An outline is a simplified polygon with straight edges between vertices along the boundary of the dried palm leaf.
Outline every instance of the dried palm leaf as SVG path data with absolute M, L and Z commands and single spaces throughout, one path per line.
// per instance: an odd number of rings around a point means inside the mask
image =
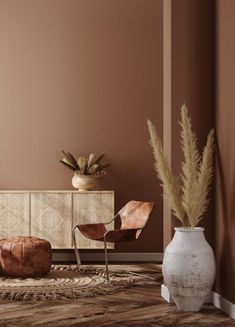
M 91 175 L 96 175 L 98 170 L 99 166 L 98 164 L 93 164 L 92 166 L 88 168 L 88 174 Z
M 88 162 L 88 166 L 87 164 L 88 168 L 89 169 L 95 162 L 95 155 L 96 154 L 92 153 L 89 155 Z
M 77 163 L 79 165 L 80 171 L 79 170 L 80 174 L 84 175 L 86 174 L 87 164 L 88 161 L 87 160 L 85 157 L 82 156 L 78 158 Z
M 70 169 L 74 171 L 74 167 L 72 166 L 62 159 L 61 161 L 60 159 L 60 162 Z
M 99 164 L 104 157 L 105 155 L 105 153 L 102 153 L 101 155 L 96 158 L 98 159 L 95 159 L 94 164 Z
M 64 158 L 63 158 L 65 162 L 66 162 L 72 166 L 73 168 L 74 166 L 74 170 L 80 169 L 79 168 L 77 162 L 75 158 L 69 151 L 61 150 L 62 155 L 63 153 Z

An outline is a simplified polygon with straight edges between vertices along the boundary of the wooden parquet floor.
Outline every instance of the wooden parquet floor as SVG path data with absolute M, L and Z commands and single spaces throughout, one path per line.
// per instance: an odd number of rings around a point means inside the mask
M 172 327 L 193 326 L 222 327 L 235 326 L 235 321 L 219 310 L 212 305 L 205 305 L 200 313 L 186 313 L 180 312 L 176 309 L 175 305 L 166 303 L 160 296 L 160 287 L 159 282 L 154 282 L 146 279 L 141 281 L 134 287 L 118 293 L 117 294 L 72 300 L 43 301 L 39 301 L 33 304 L 25 302 L 14 302 L 10 303 L 0 302 L 0 327 L 26 327 L 30 326 L 41 327 L 63 327 L 67 326 L 92 327 L 99 327 L 103 326 L 114 327 L 127 327 L 131 326 L 142 327 L 148 326 L 153 327 L 157 327 L 168 326 Z M 111 269 L 131 270 L 153 276 L 155 269 L 159 270 L 159 266 L 152 264 L 130 265 L 132 266 L 120 265 L 110 266 Z

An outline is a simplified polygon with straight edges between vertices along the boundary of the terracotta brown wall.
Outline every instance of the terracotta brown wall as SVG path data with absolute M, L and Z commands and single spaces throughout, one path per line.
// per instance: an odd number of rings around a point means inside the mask
M 170 127 L 171 138 L 167 141 L 171 143 L 171 160 L 173 169 L 177 173 L 181 173 L 181 162 L 183 157 L 180 142 L 180 128 L 179 124 L 180 116 L 180 109 L 183 103 L 187 105 L 192 122 L 192 126 L 198 137 L 198 145 L 201 151 L 205 143 L 207 134 L 214 124 L 214 0 L 171 0 L 171 78 L 169 86 L 171 89 L 171 110 L 170 115 L 165 116 Z M 209 208 L 205 217 L 200 223 L 201 226 L 205 226 L 207 240 L 213 245 L 214 233 L 214 227 L 213 198 Z M 174 217 L 171 226 L 172 228 L 179 223 Z M 167 121 L 164 126 L 167 128 Z M 167 237 L 169 239 L 169 232 Z
M 235 73 L 235 66 L 234 62 L 235 54 L 235 2 L 232 0 L 220 0 L 216 2 L 216 72 L 217 76 L 216 81 L 216 125 L 218 142 L 217 157 L 216 201 L 216 244 L 217 270 L 216 291 L 231 302 L 235 303 L 235 239 L 234 235 L 235 227 L 235 197 L 235 145 L 234 147 L 235 133 L 234 125 L 235 119 L 235 99 L 234 95 Z
M 0 153 L 0 189 L 71 189 L 71 173 L 58 163 L 57 149 L 67 149 L 76 154 L 87 154 L 91 151 L 107 153 L 107 158 L 113 164 L 101 187 L 105 189 L 112 189 L 116 191 L 116 208 L 118 209 L 131 199 L 156 201 L 157 209 L 142 239 L 135 244 L 125 245 L 116 249 L 120 251 L 162 252 L 162 197 L 153 168 L 153 160 L 146 127 L 146 117 L 154 120 L 162 136 L 162 67 L 163 59 L 162 0 L 99 0 L 95 1 L 79 0 L 0 0 Z

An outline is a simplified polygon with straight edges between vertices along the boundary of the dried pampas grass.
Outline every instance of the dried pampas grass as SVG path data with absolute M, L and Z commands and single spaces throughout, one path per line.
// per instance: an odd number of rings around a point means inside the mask
M 169 165 L 167 159 L 164 154 L 162 144 L 160 139 L 157 134 L 156 128 L 150 120 L 147 120 L 148 127 L 150 135 L 150 143 L 152 147 L 155 160 L 155 169 L 159 178 L 161 181 L 165 191 L 166 199 L 174 214 L 182 223 L 184 218 L 185 213 L 184 209 L 182 205 L 180 193 L 180 186 Z
M 181 109 L 181 119 L 180 123 L 181 129 L 181 145 L 184 157 L 182 164 L 182 175 L 181 173 L 182 186 L 174 175 L 165 155 L 164 155 L 162 143 L 158 135 L 155 127 L 151 121 L 147 119 L 147 123 L 150 136 L 150 140 L 149 142 L 152 147 L 155 160 L 155 168 L 158 177 L 162 183 L 168 204 L 175 216 L 185 225 L 194 227 L 198 224 L 206 210 L 209 202 L 208 196 L 213 175 L 214 132 L 213 128 L 207 136 L 207 141 L 201 157 L 198 153 L 196 134 L 192 131 L 191 121 L 188 115 L 187 107 L 184 104 Z

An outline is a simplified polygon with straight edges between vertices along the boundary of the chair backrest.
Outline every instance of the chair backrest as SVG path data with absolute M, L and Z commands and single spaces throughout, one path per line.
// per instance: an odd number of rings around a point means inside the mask
M 120 220 L 121 218 L 121 229 L 128 229 L 132 228 L 135 229 L 139 229 L 140 231 L 138 234 L 139 237 L 141 231 L 145 226 L 155 206 L 153 202 L 145 202 L 135 201 L 133 200 L 129 202 L 119 211 Z

